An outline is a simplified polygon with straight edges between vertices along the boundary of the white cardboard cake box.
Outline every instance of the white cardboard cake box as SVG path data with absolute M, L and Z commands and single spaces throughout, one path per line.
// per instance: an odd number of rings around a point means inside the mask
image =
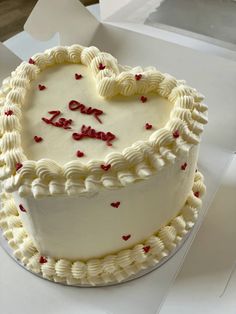
M 233 36 L 234 29 L 233 24 L 230 20 L 231 16 L 229 10 L 230 3 L 225 4 L 226 10 L 220 10 L 220 7 L 224 5 L 218 1 L 213 2 L 201 0 L 191 3 L 191 1 L 185 0 L 172 1 L 170 0 L 128 0 L 124 1 L 108 0 L 101 0 L 101 12 L 102 18 L 107 20 L 113 24 L 122 23 L 122 27 L 126 27 L 146 34 L 155 33 L 160 39 L 169 40 L 178 44 L 198 50 L 214 54 L 236 60 L 236 45 L 230 42 Z M 197 32 L 197 23 L 201 23 L 201 30 L 205 29 L 205 34 L 209 33 L 209 26 L 211 20 L 212 22 L 211 27 L 214 31 L 210 37 Z M 194 20 L 192 15 L 197 15 L 205 5 L 207 13 L 212 10 L 210 19 L 206 13 L 201 15 L 198 19 Z M 222 36 L 225 32 L 225 36 L 229 41 L 217 39 L 217 26 L 219 30 L 219 25 L 221 25 L 219 32 Z M 180 17 L 185 21 L 180 24 Z M 224 19 L 228 19 L 227 23 L 223 24 Z M 182 24 L 188 28 L 178 26 Z M 231 2 L 231 6 L 235 5 Z M 197 7 L 197 12 L 194 8 Z M 190 13 L 187 16 L 186 12 Z
M 139 279 L 128 283 L 112 287 L 92 289 L 65 287 L 41 280 L 15 265 L 14 272 L 19 285 L 24 285 L 24 289 L 19 289 L 14 297 L 18 307 L 18 312 L 31 313 L 33 308 L 35 313 L 54 313 L 77 313 L 81 314 L 90 313 L 131 314 L 156 313 L 160 307 L 172 282 L 181 266 L 204 215 L 218 188 L 225 170 L 229 164 L 236 148 L 236 124 L 234 120 L 236 114 L 234 85 L 236 73 L 236 66 L 234 62 L 210 55 L 205 55 L 196 51 L 159 39 L 156 30 L 150 30 L 148 34 L 144 34 L 140 25 L 135 28 L 135 24 L 126 25 L 121 22 L 115 24 L 111 19 L 100 22 L 94 17 L 76 0 L 49 0 L 39 0 L 27 22 L 25 28 L 33 37 L 39 40 L 47 40 L 58 32 L 60 37 L 60 44 L 66 44 L 79 43 L 85 45 L 94 45 L 113 54 L 121 64 L 136 65 L 154 65 L 162 71 L 171 73 L 178 78 L 187 80 L 188 84 L 195 87 L 205 95 L 209 110 L 210 122 L 205 129 L 200 155 L 199 166 L 205 177 L 208 191 L 204 201 L 204 205 L 197 225 L 189 238 L 178 252 L 162 267 Z M 0 71 L 1 80 L 21 61 L 1 46 Z M 11 274 L 7 273 L 6 264 L 0 266 L 0 285 L 7 287 Z M 102 15 L 107 17 L 109 10 L 108 0 L 102 0 Z M 114 8 L 113 12 L 132 1 L 120 1 Z M 10 298 L 3 288 L 1 304 Z M 10 302 L 6 303 L 9 313 L 13 313 Z M 30 297 L 30 302 L 26 310 L 24 300 Z M 4 256 L 6 263 L 11 264 L 8 258 Z M 56 301 L 52 308 L 52 300 Z M 14 287 L 10 287 L 15 291 Z

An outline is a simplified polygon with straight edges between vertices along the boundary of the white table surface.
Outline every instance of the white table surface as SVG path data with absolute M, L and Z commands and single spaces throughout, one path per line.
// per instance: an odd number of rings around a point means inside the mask
M 232 247 L 236 233 L 234 226 L 234 222 L 236 217 L 236 194 L 233 192 L 236 191 L 236 158 L 235 158 L 226 175 L 221 189 L 217 194 L 215 202 L 212 204 L 205 221 L 198 234 L 191 249 L 188 254 L 181 272 L 171 290 L 161 311 L 161 314 L 173 314 L 181 312 L 193 314 L 202 312 L 211 314 L 220 313 L 224 313 L 231 314 L 236 313 L 236 302 L 233 297 L 233 293 L 236 286 L 236 276 L 233 271 L 235 262 L 235 257 L 232 253 Z M 21 268 L 12 260 L 7 255 L 1 248 L 0 250 L 1 269 L 0 272 L 0 304 L 9 299 L 8 288 L 14 299 L 8 310 L 6 302 L 5 307 L 6 311 L 2 314 L 11 314 L 18 310 L 17 304 L 21 304 L 20 308 L 24 308 L 26 313 L 32 313 L 32 302 L 28 301 L 27 295 L 31 295 L 26 291 L 30 291 L 37 286 L 37 291 L 40 291 L 34 302 L 38 304 L 47 300 L 47 306 L 45 313 L 54 313 L 55 308 L 54 304 L 59 303 L 60 307 L 57 306 L 57 313 L 67 313 L 67 304 L 62 301 L 60 295 L 62 295 L 65 287 L 57 286 L 39 279 L 33 276 Z M 104 313 L 99 307 L 91 311 L 82 300 L 73 303 L 77 293 L 77 289 L 73 289 L 70 294 L 72 306 L 70 306 L 70 310 L 76 313 L 76 307 L 80 306 L 77 313 L 89 314 L 94 313 L 99 314 Z M 8 47 L 21 57 L 22 52 L 19 48 L 19 42 L 24 42 L 28 35 L 24 33 L 21 33 L 5 43 Z M 56 37 L 45 43 L 45 50 L 53 42 L 58 42 Z M 54 298 L 48 299 L 46 291 L 51 291 L 55 291 Z M 198 252 L 205 251 L 205 256 L 199 261 Z M 37 45 L 32 48 L 32 55 L 37 49 Z M 221 220 L 229 223 L 221 225 Z M 22 285 L 23 281 L 28 284 Z M 11 284 L 15 281 L 15 285 Z

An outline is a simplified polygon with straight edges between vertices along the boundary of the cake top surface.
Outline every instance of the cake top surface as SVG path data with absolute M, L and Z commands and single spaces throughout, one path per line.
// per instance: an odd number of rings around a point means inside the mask
M 110 98 L 101 97 L 97 92 L 96 83 L 92 72 L 89 67 L 79 64 L 66 64 L 51 67 L 41 72 L 32 83 L 30 88 L 27 92 L 22 119 L 22 146 L 28 159 L 37 160 L 45 158 L 54 160 L 60 165 L 79 158 L 81 163 L 85 164 L 93 160 L 103 161 L 106 156 L 112 153 L 124 151 L 134 143 L 141 140 L 147 141 L 151 134 L 164 126 L 169 119 L 170 113 L 173 106 L 168 100 L 154 93 L 137 94 L 129 96 L 116 95 Z M 58 128 L 59 119 L 64 119 L 69 122 Z
M 101 52 L 95 47 L 85 47 L 75 45 L 68 47 L 56 47 L 34 56 L 27 62 L 23 62 L 4 82 L 0 93 L 1 111 L 1 157 L 2 161 L 0 176 L 4 181 L 5 189 L 10 192 L 17 190 L 21 196 L 32 195 L 36 197 L 66 194 L 70 195 L 93 194 L 101 188 L 114 188 L 121 187 L 140 179 L 145 179 L 163 167 L 166 163 L 175 161 L 177 155 L 182 151 L 188 151 L 192 145 L 198 144 L 203 127 L 207 120 L 206 113 L 207 107 L 201 103 L 203 97 L 194 89 L 187 86 L 184 81 L 178 81 L 168 74 L 164 74 L 151 67 L 143 69 L 139 67 L 133 68 L 120 66 L 115 58 L 109 54 Z

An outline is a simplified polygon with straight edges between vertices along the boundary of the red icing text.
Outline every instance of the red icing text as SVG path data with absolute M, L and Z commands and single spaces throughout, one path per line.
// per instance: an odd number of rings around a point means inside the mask
M 55 121 L 59 116 L 62 113 L 58 110 L 54 111 L 49 111 L 48 113 L 52 115 L 52 117 L 50 119 L 46 118 L 43 117 L 42 119 L 45 123 L 53 125 L 53 126 L 62 128 L 67 129 L 71 129 L 72 120 L 70 119 L 60 118 L 56 121 Z
M 103 123 L 102 122 L 99 117 L 99 116 L 103 114 L 103 111 L 95 108 L 90 107 L 86 107 L 84 104 L 80 103 L 79 102 L 75 100 L 71 100 L 69 103 L 69 109 L 73 111 L 80 111 L 80 113 L 89 115 L 93 115 L 98 122 L 101 123 Z
M 112 146 L 111 140 L 112 142 L 116 137 L 115 135 L 110 132 L 97 131 L 89 126 L 82 125 L 80 133 L 73 133 L 72 136 L 74 140 L 80 140 L 85 137 L 93 138 L 98 139 L 104 141 L 106 141 L 106 143 L 108 146 Z

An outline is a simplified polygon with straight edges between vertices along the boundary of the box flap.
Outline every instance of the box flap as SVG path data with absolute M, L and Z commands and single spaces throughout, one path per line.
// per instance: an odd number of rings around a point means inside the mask
M 21 59 L 19 58 L 1 43 L 0 44 L 0 57 L 1 55 L 0 62 L 0 82 L 5 78 L 10 75 L 11 71 L 12 71 L 21 63 Z
M 30 35 L 39 40 L 49 40 L 54 34 L 58 32 L 60 36 L 60 45 L 70 45 L 78 42 L 83 45 L 88 45 L 90 42 L 100 23 L 78 0 L 69 0 L 71 1 L 63 0 L 49 0 L 51 1 L 43 0 L 39 0 L 31 13 L 24 26 L 24 28 Z
M 163 0 L 146 0 L 145 2 L 142 0 L 122 0 L 118 1 L 114 0 L 100 0 L 100 6 L 101 16 L 102 20 L 108 20 L 112 22 L 121 22 L 138 23 L 143 24 L 148 17 L 156 8 L 160 6 L 160 5 Z
M 100 0 L 99 2 L 100 4 L 101 20 L 104 20 L 110 17 L 115 13 L 124 7 L 131 2 L 133 1 L 131 0 L 119 0 L 121 1 L 113 0 Z

